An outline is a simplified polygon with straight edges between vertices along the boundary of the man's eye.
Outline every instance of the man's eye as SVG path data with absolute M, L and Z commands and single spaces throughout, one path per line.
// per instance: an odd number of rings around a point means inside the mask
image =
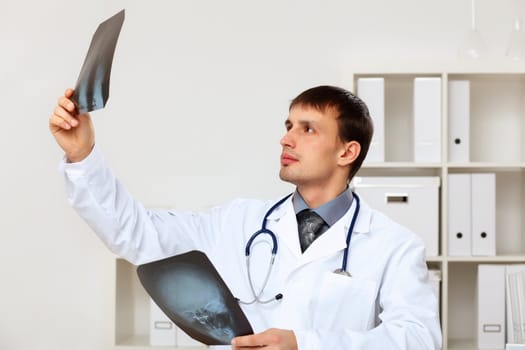
M 314 129 L 310 127 L 305 127 L 305 132 L 309 133 L 313 133 L 314 131 Z

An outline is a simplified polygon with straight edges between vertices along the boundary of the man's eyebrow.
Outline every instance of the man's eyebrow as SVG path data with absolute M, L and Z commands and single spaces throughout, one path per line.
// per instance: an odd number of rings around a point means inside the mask
M 315 129 L 320 128 L 319 124 L 314 120 L 303 119 L 301 120 L 296 120 L 295 125 L 299 128 L 312 128 L 310 127 L 317 128 Z M 292 129 L 294 127 L 294 123 L 291 120 L 287 119 L 284 124 L 285 125 L 285 129 L 288 130 Z
M 317 124 L 317 122 L 315 120 L 304 119 L 296 121 L 296 124 L 305 125 L 313 124 Z M 285 122 L 284 121 L 285 126 L 289 126 L 293 124 L 288 118 Z

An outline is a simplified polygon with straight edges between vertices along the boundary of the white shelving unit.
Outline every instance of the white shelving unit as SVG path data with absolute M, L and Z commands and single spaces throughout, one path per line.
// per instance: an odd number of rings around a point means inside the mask
M 525 212 L 525 71 L 450 71 L 420 70 L 392 71 L 375 69 L 353 73 L 347 77 L 348 88 L 356 93 L 357 78 L 380 77 L 385 78 L 385 163 L 364 164 L 359 176 L 437 176 L 441 177 L 440 200 L 440 256 L 427 258 L 428 264 L 441 267 L 442 273 L 441 300 L 441 314 L 444 350 L 476 350 L 476 289 L 477 267 L 480 263 L 501 264 L 525 263 L 525 223 L 523 219 Z M 447 175 L 453 173 L 476 173 L 491 172 L 496 173 L 496 256 L 486 257 L 465 257 L 449 256 L 447 250 Z M 417 77 L 440 77 L 442 82 L 442 161 L 437 164 L 413 163 L 413 110 L 413 80 Z M 452 163 L 447 160 L 448 150 L 448 82 L 454 80 L 470 80 L 470 163 Z
M 525 262 L 525 193 L 525 71 L 503 71 L 499 72 L 478 70 L 413 70 L 408 66 L 406 70 L 371 69 L 359 72 L 353 72 L 345 77 L 344 87 L 354 91 L 359 77 L 385 77 L 385 163 L 365 164 L 359 172 L 359 176 L 437 176 L 441 177 L 440 198 L 440 255 L 427 258 L 429 266 L 440 268 L 442 273 L 441 298 L 441 314 L 444 350 L 476 350 L 476 308 L 475 303 L 477 266 L 482 263 L 508 264 Z M 496 213 L 497 255 L 492 257 L 456 257 L 447 255 L 447 174 L 464 173 L 491 172 L 496 173 Z M 115 259 L 115 350 L 144 350 L 158 349 L 148 345 L 148 326 L 149 300 L 136 276 L 135 267 L 121 259 Z M 442 81 L 442 161 L 438 163 L 413 163 L 413 138 L 412 105 L 413 81 L 414 77 L 440 77 Z M 448 119 L 447 108 L 447 87 L 450 80 L 469 80 L 471 84 L 471 108 L 470 163 L 452 163 L 447 160 Z M 184 348 L 187 349 L 202 349 L 202 347 Z

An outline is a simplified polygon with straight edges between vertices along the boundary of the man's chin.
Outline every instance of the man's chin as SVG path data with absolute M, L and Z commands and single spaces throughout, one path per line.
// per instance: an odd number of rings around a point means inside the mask
M 297 185 L 297 179 L 296 179 L 292 176 L 281 169 L 280 173 L 279 171 L 279 176 L 282 181 L 290 183 L 294 185 Z

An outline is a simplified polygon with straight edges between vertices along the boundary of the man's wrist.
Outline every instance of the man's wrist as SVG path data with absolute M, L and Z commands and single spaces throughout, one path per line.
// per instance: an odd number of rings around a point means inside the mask
M 87 158 L 92 151 L 94 147 L 94 143 L 92 146 L 85 150 L 80 151 L 76 152 L 66 153 L 66 157 L 68 162 L 71 163 L 75 163 L 80 162 Z

